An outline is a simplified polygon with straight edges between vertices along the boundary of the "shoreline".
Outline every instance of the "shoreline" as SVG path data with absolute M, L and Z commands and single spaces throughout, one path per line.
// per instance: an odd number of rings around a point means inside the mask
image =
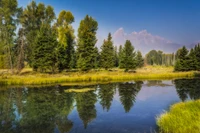
M 167 71 L 159 72 L 159 73 L 155 70 L 156 71 L 151 73 L 147 71 L 145 72 L 138 71 L 135 73 L 127 73 L 120 71 L 114 72 L 106 71 L 94 72 L 82 73 L 78 72 L 72 73 L 50 74 L 32 73 L 28 73 L 20 75 L 11 75 L 11 74 L 0 76 L 0 85 L 48 85 L 53 84 L 72 83 L 76 83 L 78 84 L 82 82 L 118 82 L 122 81 L 139 80 L 156 80 L 167 79 L 188 78 L 193 78 L 195 77 L 195 73 L 194 71 L 186 72 L 172 72 Z

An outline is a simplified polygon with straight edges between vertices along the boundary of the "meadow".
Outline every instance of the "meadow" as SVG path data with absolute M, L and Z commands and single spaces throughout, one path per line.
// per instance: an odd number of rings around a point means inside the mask
M 191 133 L 192 130 L 192 133 L 199 133 L 200 131 L 200 100 L 195 101 L 183 102 L 172 105 L 169 111 L 163 114 L 157 118 L 157 125 L 159 126 L 160 130 L 161 133 Z
M 118 81 L 139 80 L 161 79 L 165 79 L 186 78 L 190 78 L 194 77 L 196 72 L 195 71 L 183 72 L 173 72 L 174 68 L 173 67 L 153 66 L 147 66 L 134 71 L 126 72 L 125 73 L 123 69 L 118 69 L 118 68 L 110 70 L 106 70 L 100 69 L 96 70 L 92 70 L 88 72 L 80 72 L 82 71 L 74 72 L 64 72 L 55 74 L 41 73 L 32 71 L 32 69 L 28 68 L 23 69 L 19 74 L 11 74 L 9 71 L 5 70 L 1 70 L 0 73 L 0 84 L 3 85 L 41 85 L 54 84 L 69 83 L 90 82 L 103 82 Z

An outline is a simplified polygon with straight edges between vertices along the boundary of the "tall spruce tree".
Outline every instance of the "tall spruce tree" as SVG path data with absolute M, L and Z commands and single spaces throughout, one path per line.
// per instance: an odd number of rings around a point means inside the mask
M 134 50 L 134 48 L 131 43 L 130 40 L 126 40 L 126 42 L 122 51 L 121 64 L 122 62 L 121 66 L 122 65 L 121 67 L 125 69 L 125 71 L 128 71 L 130 69 L 135 69 L 137 66 L 136 58 L 136 54 Z
M 74 33 L 74 29 L 72 27 L 72 22 L 74 22 L 74 17 L 72 13 L 68 11 L 62 10 L 64 11 L 61 11 L 57 20 L 57 29 L 59 45 L 58 48 L 58 67 L 59 71 L 61 71 L 65 69 L 70 69 L 75 67 L 75 51 L 74 46 L 75 42 L 74 40 L 75 38 Z
M 117 48 L 117 46 L 115 46 L 114 49 L 114 66 L 117 67 L 119 66 L 119 58 Z
M 177 60 L 175 64 L 175 68 L 174 66 L 175 71 L 187 71 L 189 69 L 189 65 L 187 61 L 188 60 L 188 56 L 186 55 L 188 55 L 188 51 L 186 47 L 184 45 L 180 50 L 179 48 L 177 55 L 176 53 L 177 57 Z
M 112 39 L 111 33 L 109 33 L 108 36 L 107 40 L 104 40 L 104 42 L 102 46 L 101 45 L 101 50 L 100 61 L 101 67 L 106 69 L 113 68 L 114 66 L 114 49 Z
M 139 51 L 137 51 L 136 57 L 137 67 L 140 68 L 144 66 L 144 60 L 142 56 L 142 53 Z
M 122 58 L 123 52 L 123 48 L 121 44 L 119 47 L 118 57 L 119 61 L 119 68 L 122 68 L 123 67 Z
M 56 49 L 58 45 L 58 43 L 55 36 L 54 35 L 50 26 L 48 25 L 43 25 L 40 30 L 36 39 L 35 45 L 33 53 L 33 66 L 34 70 L 39 70 L 41 72 L 50 72 L 54 73 L 56 69 L 56 60 L 57 62 L 56 53 Z
M 77 60 L 77 64 L 78 68 L 84 71 L 90 70 L 90 69 L 94 68 L 95 56 L 96 55 L 95 50 L 95 45 L 97 41 L 96 34 L 98 28 L 98 24 L 96 20 L 95 20 L 90 16 L 86 15 L 86 16 L 80 23 L 80 25 L 78 31 L 78 37 L 77 52 L 78 56 L 77 54 L 78 59 Z
M 94 67 L 95 69 L 99 68 L 100 56 L 99 52 L 97 47 L 95 47 L 94 52 Z

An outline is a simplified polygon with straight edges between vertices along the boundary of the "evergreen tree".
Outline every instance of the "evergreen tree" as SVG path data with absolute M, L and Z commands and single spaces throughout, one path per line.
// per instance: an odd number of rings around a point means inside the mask
M 196 69 L 199 70 L 200 70 L 200 44 L 199 44 L 195 46 L 194 48 L 194 52 L 196 59 L 197 63 L 196 66 L 197 64 Z
M 144 66 L 144 60 L 140 51 L 137 51 L 136 57 L 137 67 L 139 67 L 140 68 Z
M 96 48 L 95 46 L 94 53 L 94 68 L 97 69 L 99 67 L 100 57 L 98 50 L 97 46 Z
M 101 45 L 101 50 L 100 61 L 101 67 L 106 69 L 113 68 L 114 66 L 114 49 L 112 40 L 111 33 L 109 33 L 107 40 L 104 40 L 104 42 L 102 46 Z
M 95 51 L 95 45 L 97 41 L 96 37 L 96 33 L 98 28 L 98 24 L 96 20 L 95 20 L 90 16 L 86 15 L 86 17 L 80 23 L 80 25 L 78 31 L 78 36 L 77 53 L 78 54 L 77 57 L 78 57 L 77 61 L 77 65 L 80 69 L 85 71 L 94 68 L 94 63 L 95 58 L 94 58 L 96 54 Z
M 134 52 L 134 48 L 131 43 L 130 40 L 126 40 L 126 42 L 122 51 L 121 63 L 121 67 L 125 69 L 125 71 L 128 71 L 130 69 L 135 69 L 137 67 L 137 63 L 135 57 L 136 59 L 136 53 Z
M 60 12 L 57 22 L 58 27 L 57 30 L 58 28 L 57 34 L 58 32 L 58 40 L 61 46 L 59 46 L 58 53 L 58 65 L 59 71 L 61 71 L 65 69 L 70 69 L 75 67 L 75 51 L 74 47 L 75 41 L 74 42 L 75 37 L 74 35 L 74 31 L 71 25 L 72 22 L 74 22 L 74 17 L 71 12 L 68 12 L 63 10 L 63 11 Z
M 188 66 L 188 70 L 197 70 L 198 66 L 198 62 L 196 57 L 194 49 L 192 48 L 190 51 L 189 56 L 188 54 L 188 59 L 187 63 L 189 67 Z
M 117 50 L 117 46 L 115 46 L 114 49 L 114 66 L 117 67 L 119 66 L 119 59 Z
M 175 64 L 175 69 L 174 67 L 175 71 L 188 71 L 189 69 L 188 59 L 189 59 L 187 55 L 188 55 L 188 51 L 184 45 L 179 51 L 178 49 L 178 54 L 176 54 L 177 56 L 177 60 Z
M 23 11 L 21 16 L 20 17 L 20 22 L 23 28 L 24 28 L 27 44 L 26 52 L 27 60 L 30 66 L 32 66 L 33 58 L 33 52 L 35 47 L 34 45 L 36 40 L 37 34 L 40 30 L 41 26 L 44 24 L 51 25 L 55 18 L 55 15 L 53 7 L 48 5 L 49 6 L 46 6 L 42 3 L 37 4 L 34 0 L 33 1 L 32 0 Z
M 119 67 L 122 68 L 123 67 L 122 58 L 123 53 L 123 49 L 122 45 L 120 45 L 118 54 L 119 62 Z
M 39 70 L 41 72 L 46 72 L 48 71 L 55 72 L 56 66 L 56 49 L 58 45 L 57 41 L 53 33 L 52 32 L 51 27 L 48 25 L 43 25 L 40 30 L 36 39 L 35 45 L 33 53 L 33 66 L 34 70 Z

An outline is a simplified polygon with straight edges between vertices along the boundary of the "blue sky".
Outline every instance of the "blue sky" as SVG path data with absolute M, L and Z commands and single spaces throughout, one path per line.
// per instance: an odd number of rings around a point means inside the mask
M 123 28 L 128 35 L 134 31 L 138 32 L 143 30 L 147 30 L 151 35 L 157 35 L 173 42 L 178 43 L 184 45 L 190 44 L 197 41 L 200 41 L 200 0 L 36 0 L 37 3 L 40 2 L 54 6 L 54 8 L 57 15 L 61 10 L 70 10 L 74 14 L 75 18 L 74 28 L 77 30 L 80 20 L 84 18 L 86 14 L 88 14 L 93 17 L 97 20 L 99 24 L 98 37 L 100 39 L 107 37 L 108 32 L 115 33 L 119 28 Z M 19 6 L 25 6 L 32 0 L 18 0 Z

